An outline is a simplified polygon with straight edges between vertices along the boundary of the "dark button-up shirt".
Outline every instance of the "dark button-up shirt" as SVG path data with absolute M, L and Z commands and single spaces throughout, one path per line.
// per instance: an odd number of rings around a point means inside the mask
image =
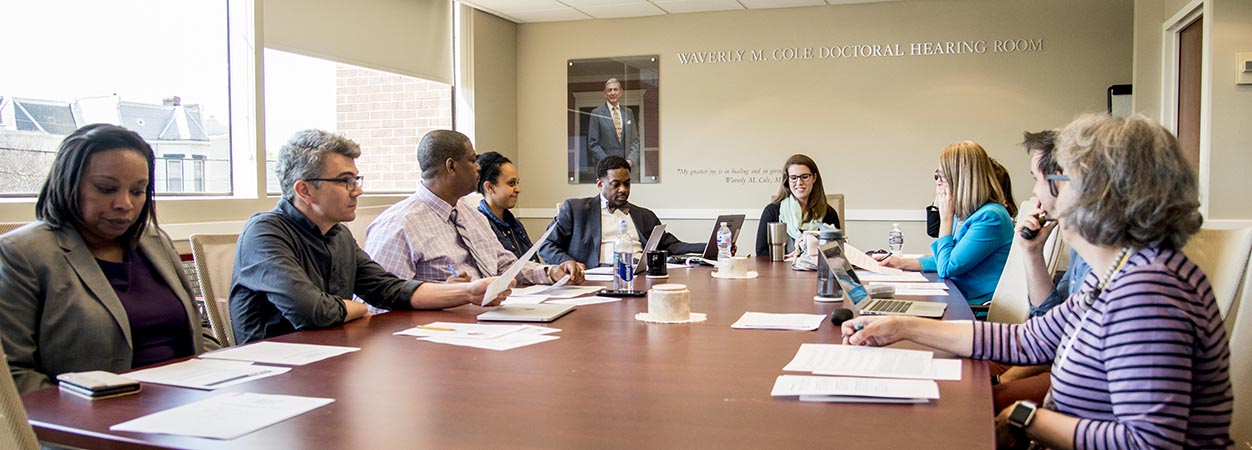
M 486 217 L 496 237 L 504 248 L 519 258 L 534 245 L 533 244 L 524 227 L 509 210 L 505 209 L 503 218 L 497 217 L 490 209 L 485 200 L 480 200 L 478 211 Z M 531 259 L 536 262 L 542 262 L 537 253 Z
M 307 328 L 325 328 L 342 324 L 347 312 L 341 300 L 351 298 L 354 293 L 369 304 L 384 309 L 411 309 L 409 298 L 422 282 L 395 277 L 369 258 L 359 247 L 345 226 L 338 223 L 325 234 L 287 200 L 282 199 L 273 210 L 253 215 L 244 226 L 238 241 L 230 299 L 232 325 L 237 343 L 241 344 L 280 335 Z

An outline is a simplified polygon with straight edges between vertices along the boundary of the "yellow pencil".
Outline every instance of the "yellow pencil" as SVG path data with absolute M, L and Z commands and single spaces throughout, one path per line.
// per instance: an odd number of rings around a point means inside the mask
M 441 331 L 457 331 L 452 328 L 432 326 L 428 325 L 421 325 L 416 328 L 428 330 Z

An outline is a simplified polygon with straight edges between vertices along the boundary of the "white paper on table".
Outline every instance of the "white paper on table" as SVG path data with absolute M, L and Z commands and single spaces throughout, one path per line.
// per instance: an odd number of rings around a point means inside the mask
M 874 347 L 840 345 L 832 351 L 831 357 L 823 360 L 812 372 L 816 375 L 829 375 L 890 378 L 906 378 L 927 379 L 933 377 L 934 371 L 932 366 L 933 352 L 927 351 Z
M 551 300 L 546 303 L 571 305 L 580 306 L 596 304 L 617 302 L 622 300 L 619 298 L 614 298 L 598 296 L 592 296 L 588 297 L 582 297 L 566 299 Z
M 549 327 L 534 325 L 523 325 L 521 330 L 517 333 L 526 334 L 540 335 L 547 334 L 555 333 L 562 331 L 560 329 Z
M 946 381 L 960 381 L 962 376 L 962 360 L 958 359 L 934 359 L 932 362 L 932 374 L 931 378 L 935 380 Z
M 848 403 L 872 403 L 895 404 L 911 404 L 928 403 L 929 399 L 919 398 L 882 398 L 830 395 L 799 395 L 798 400 L 804 402 Z
M 422 337 L 444 337 L 480 340 L 494 339 L 523 330 L 527 326 L 519 325 L 485 324 L 445 322 L 432 322 L 432 323 L 415 327 L 397 332 L 392 334 Z
M 200 355 L 200 358 L 211 359 L 222 359 L 299 366 L 348 353 L 361 350 L 360 348 L 350 347 L 305 344 L 269 342 L 256 343 L 219 350 Z
M 752 312 L 745 312 L 731 327 L 737 329 L 768 329 L 810 331 L 818 329 L 827 316 L 823 314 L 787 314 Z
M 514 289 L 511 296 L 542 296 L 555 299 L 566 298 L 571 298 L 598 292 L 604 288 L 600 286 L 555 286 L 535 285 L 520 289 Z
M 512 305 L 517 305 L 538 304 L 542 303 L 548 299 L 548 296 L 538 295 L 511 295 L 501 302 L 501 306 Z
M 901 269 L 893 268 L 881 265 L 878 261 L 853 246 L 849 243 L 844 243 L 844 253 L 850 263 L 857 267 L 876 273 L 885 274 L 898 274 L 903 272 Z
M 601 274 L 585 274 L 585 281 L 595 281 L 610 282 L 614 280 L 614 276 L 611 274 L 607 275 Z
M 692 267 L 683 264 L 667 263 L 667 270 L 682 269 Z
M 898 288 L 894 291 L 894 295 L 899 296 L 937 296 L 941 297 L 945 296 L 949 296 L 949 292 L 947 290 L 939 289 L 925 289 L 903 288 Z
M 609 266 L 601 266 L 599 267 L 589 268 L 584 271 L 584 275 L 607 275 L 611 276 L 614 274 L 613 267 Z
M 291 368 L 256 365 L 246 361 L 211 360 L 192 359 L 177 363 L 126 373 L 125 376 L 142 382 L 209 390 L 235 385 L 288 372 Z
M 560 337 L 556 336 L 522 333 L 516 333 L 493 339 L 469 339 L 449 337 L 428 337 L 418 338 L 418 340 L 444 344 L 472 347 L 491 350 L 502 351 L 559 339 Z
M 931 380 L 913 380 L 843 377 L 830 377 L 798 375 L 779 375 L 771 392 L 771 396 L 830 395 L 880 398 L 939 399 L 938 384 Z
M 943 282 L 873 282 L 868 284 L 872 286 L 891 286 L 896 289 L 918 289 L 945 290 L 949 289 L 948 285 Z
M 251 393 L 225 393 L 214 397 L 151 414 L 111 426 L 110 431 L 122 431 L 179 435 L 221 439 L 233 439 L 299 415 L 330 403 L 335 399 Z
M 500 293 L 504 292 L 522 269 L 530 260 L 534 255 L 540 246 L 534 245 L 520 257 L 502 274 L 494 281 L 489 284 L 482 300 L 482 306 L 489 306 Z M 544 242 L 556 227 L 549 227 L 539 239 L 533 242 Z
M 879 282 L 930 282 L 921 272 L 905 272 L 893 274 L 883 274 L 866 271 L 857 270 L 856 273 L 857 277 L 864 283 Z

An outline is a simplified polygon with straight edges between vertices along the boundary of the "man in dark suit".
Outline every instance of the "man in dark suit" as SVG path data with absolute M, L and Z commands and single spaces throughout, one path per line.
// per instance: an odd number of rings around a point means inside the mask
M 631 183 L 631 166 L 625 159 L 617 156 L 608 156 L 597 163 L 597 185 L 601 194 L 590 198 L 568 199 L 562 204 L 557 217 L 550 226 L 557 227 L 541 245 L 539 252 L 545 261 L 556 264 L 572 259 L 591 267 L 612 264 L 612 246 L 618 232 L 617 225 L 622 220 L 629 220 L 633 227 L 628 226 L 627 231 L 634 243 L 636 257 L 640 256 L 643 242 L 648 240 L 653 228 L 661 222 L 651 210 L 628 203 Z M 682 242 L 668 232 L 660 240 L 657 248 L 667 250 L 671 254 L 702 253 L 706 244 L 694 244 Z
M 616 156 L 624 158 L 635 168 L 639 168 L 640 144 L 637 124 L 632 110 L 621 106 L 622 84 L 615 78 L 611 78 L 605 82 L 604 95 L 607 102 L 594 109 L 588 122 L 587 146 L 588 152 L 588 166 L 597 168 L 598 162 L 609 156 Z

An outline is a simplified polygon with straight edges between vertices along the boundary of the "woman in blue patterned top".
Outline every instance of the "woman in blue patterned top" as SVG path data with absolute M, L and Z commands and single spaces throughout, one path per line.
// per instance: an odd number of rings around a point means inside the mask
M 477 208 L 488 220 L 497 238 L 503 247 L 519 258 L 533 245 L 524 227 L 509 210 L 516 207 L 521 190 L 520 181 L 516 167 L 508 158 L 496 152 L 488 152 L 478 156 L 479 174 L 477 190 L 484 197 Z M 538 253 L 531 259 L 536 262 L 541 262 Z

